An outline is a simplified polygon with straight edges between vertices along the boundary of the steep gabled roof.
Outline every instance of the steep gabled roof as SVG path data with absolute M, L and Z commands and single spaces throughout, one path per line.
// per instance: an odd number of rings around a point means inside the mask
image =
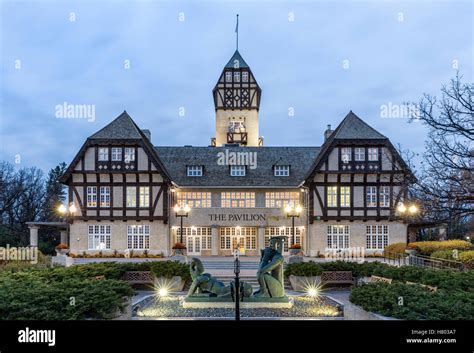
M 170 175 L 159 158 L 151 142 L 147 136 L 138 126 L 129 115 L 125 110 L 124 112 L 103 128 L 89 137 L 74 158 L 63 175 L 61 177 L 59 181 L 66 184 L 73 172 L 75 167 L 87 149 L 92 146 L 96 146 L 102 143 L 108 144 L 114 140 L 126 142 L 140 145 L 155 164 L 159 173 L 161 173 L 164 179 L 168 181 L 171 181 Z
M 238 68 L 249 68 L 248 64 L 245 61 L 240 54 L 238 50 L 237 49 L 229 61 L 226 65 L 225 68 L 236 68 L 236 60 L 238 64 Z
M 89 139 L 142 139 L 141 131 L 126 111 L 125 111 L 110 123 L 100 130 L 89 137 Z
M 374 129 L 366 123 L 355 114 L 351 110 L 343 120 L 331 136 L 334 139 L 386 139 L 386 137 Z

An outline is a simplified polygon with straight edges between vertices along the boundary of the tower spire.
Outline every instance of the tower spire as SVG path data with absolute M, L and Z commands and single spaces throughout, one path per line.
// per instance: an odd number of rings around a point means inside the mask
M 236 49 L 238 52 L 238 32 L 239 20 L 239 16 L 237 13 L 236 18 L 236 26 L 235 30 L 236 36 Z

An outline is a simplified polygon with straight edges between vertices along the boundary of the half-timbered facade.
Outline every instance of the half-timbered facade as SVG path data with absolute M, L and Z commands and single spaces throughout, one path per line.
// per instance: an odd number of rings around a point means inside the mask
M 387 138 L 350 112 L 334 131 L 328 128 L 321 147 L 264 147 L 259 135 L 258 118 L 261 90 L 249 67 L 237 50 L 222 72 L 213 92 L 216 114 L 216 131 L 210 147 L 174 147 L 152 146 L 150 131 L 141 129 L 126 112 L 86 140 L 61 180 L 69 186 L 69 201 L 78 210 L 71 218 L 70 243 L 71 253 L 98 252 L 106 253 L 127 251 L 171 254 L 173 244 L 182 241 L 187 247 L 188 254 L 196 256 L 228 256 L 237 250 L 242 255 L 256 256 L 272 236 L 286 236 L 285 255 L 293 242 L 301 245 L 304 253 L 311 256 L 325 255 L 329 251 L 345 251 L 351 248 L 361 248 L 368 252 L 380 252 L 390 243 L 406 241 L 407 226 L 395 213 L 396 206 L 404 199 L 407 185 L 412 177 L 410 170 Z M 190 210 L 184 219 L 181 235 L 181 220 L 172 208 L 176 205 L 189 206 Z M 300 209 L 293 228 L 286 206 Z

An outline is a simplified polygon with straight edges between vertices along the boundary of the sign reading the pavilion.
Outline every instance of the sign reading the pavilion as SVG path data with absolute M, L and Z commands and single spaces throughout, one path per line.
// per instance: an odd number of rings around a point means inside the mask
M 210 221 L 219 221 L 221 222 L 225 221 L 234 222 L 247 222 L 266 221 L 266 215 L 264 214 L 209 214 Z

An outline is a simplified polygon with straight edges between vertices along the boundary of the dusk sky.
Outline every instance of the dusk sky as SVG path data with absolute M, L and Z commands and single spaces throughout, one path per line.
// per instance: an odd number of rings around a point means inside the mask
M 419 100 L 424 92 L 439 95 L 441 86 L 455 76 L 457 68 L 465 81 L 473 82 L 473 1 L 421 1 L 399 2 L 373 1 L 191 1 L 184 2 L 166 1 L 1 1 L 1 66 L 0 159 L 14 163 L 21 159 L 17 167 L 37 166 L 46 171 L 61 162 L 69 163 L 87 138 L 126 110 L 140 127 L 150 129 L 154 145 L 208 145 L 214 133 L 215 119 L 212 90 L 224 66 L 235 51 L 235 14 L 239 14 L 239 51 L 250 67 L 262 89 L 260 113 L 260 132 L 267 146 L 320 146 L 323 141 L 323 132 L 329 123 L 335 128 L 350 110 L 397 144 L 418 153 L 423 153 L 426 130 L 420 123 L 407 124 L 407 118 L 381 117 L 381 107 Z M 56 117 L 56 105 L 85 104 L 95 107 L 95 119 L 61 119 Z

